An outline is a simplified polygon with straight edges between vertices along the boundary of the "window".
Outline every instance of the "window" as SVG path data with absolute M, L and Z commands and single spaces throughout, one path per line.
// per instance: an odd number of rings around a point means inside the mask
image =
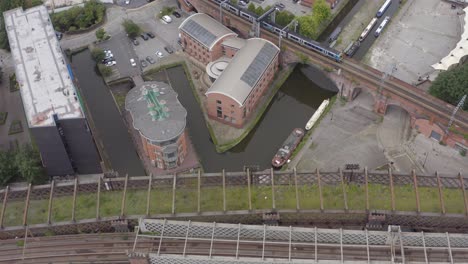
M 222 118 L 222 111 L 221 110 L 217 110 L 217 116 L 218 118 Z
M 243 112 L 243 116 L 245 119 L 246 115 L 246 109 L 244 106 Z
M 216 102 L 217 104 L 221 104 L 223 103 L 219 100 L 217 100 Z
M 234 108 L 234 105 L 231 105 L 231 108 Z
M 236 123 L 236 119 L 235 118 L 231 118 L 231 122 L 235 124 Z

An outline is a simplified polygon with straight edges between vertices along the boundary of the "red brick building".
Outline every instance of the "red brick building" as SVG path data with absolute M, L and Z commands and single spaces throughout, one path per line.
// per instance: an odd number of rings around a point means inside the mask
M 230 62 L 206 93 L 207 99 L 207 112 L 209 117 L 215 120 L 240 128 L 254 111 L 261 97 L 268 90 L 278 68 L 278 64 L 279 48 L 269 41 L 261 38 L 252 38 L 245 41 L 245 44 L 235 53 Z
M 213 119 L 238 128 L 242 127 L 256 107 L 261 97 L 268 89 L 278 68 L 279 48 L 268 40 L 258 38 L 244 39 L 238 38 L 236 34 L 206 14 L 197 13 L 186 19 L 179 27 L 182 46 L 187 54 L 205 65 L 207 73 L 213 83 L 206 93 L 207 99 L 206 109 L 209 117 Z
M 177 93 L 167 84 L 162 82 L 146 82 L 140 87 L 136 87 L 129 91 L 125 100 L 125 109 L 131 113 L 134 129 L 139 131 L 145 153 L 150 160 L 153 166 L 163 169 L 171 169 L 180 165 L 184 160 L 187 154 L 186 121 L 187 112 L 180 103 L 177 97 Z
M 205 14 L 198 13 L 192 15 L 185 20 L 179 27 L 181 44 L 185 52 L 192 57 L 206 65 L 210 62 L 215 60 L 223 56 L 223 50 L 221 45 L 223 40 L 237 36 L 238 35 L 211 17 Z

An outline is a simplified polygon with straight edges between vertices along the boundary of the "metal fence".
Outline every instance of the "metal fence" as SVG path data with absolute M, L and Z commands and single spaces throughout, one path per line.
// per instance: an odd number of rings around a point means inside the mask
M 440 229 L 468 229 L 468 222 L 466 216 L 468 211 L 466 191 L 468 180 L 460 175 L 438 175 L 395 174 L 391 170 L 386 172 L 350 171 L 323 172 L 319 171 L 271 171 L 260 172 L 233 172 L 184 174 L 153 177 L 149 176 L 101 179 L 97 181 L 78 180 L 66 182 L 54 182 L 46 185 L 6 188 L 0 191 L 0 232 L 38 224 L 44 224 L 49 227 L 60 223 L 97 222 L 103 219 L 136 219 L 140 216 L 146 216 L 182 219 L 202 219 L 206 221 L 228 222 L 234 219 L 238 222 L 247 223 L 262 223 L 261 215 L 266 212 L 280 212 L 282 223 L 364 225 L 370 212 L 385 214 L 387 223 L 421 228 Z M 370 206 L 373 198 L 369 193 L 371 187 L 377 185 L 389 188 L 388 208 L 377 208 Z M 395 189 L 404 185 L 414 196 L 414 210 L 398 211 L 398 197 Z M 210 188 L 219 190 L 219 206 L 208 210 L 203 208 L 203 193 Z M 235 209 L 230 208 L 225 195 L 231 188 L 242 188 L 241 198 L 246 202 Z M 436 209 L 429 211 L 421 207 L 420 189 L 433 191 Z M 350 185 L 362 189 L 362 208 L 358 209 L 348 206 L 353 202 L 347 189 Z M 290 204 L 278 206 L 283 201 L 277 197 L 282 187 L 288 187 L 293 197 Z M 313 208 L 304 206 L 308 201 L 300 196 L 301 191 L 310 192 L 317 196 L 317 206 Z M 68 198 L 70 203 L 62 206 L 62 210 L 68 210 L 64 216 L 55 218 L 57 203 Z M 191 194 L 187 199 L 194 203 L 188 212 L 179 201 L 180 196 Z M 262 201 L 254 191 L 263 188 L 263 193 L 268 193 L 268 200 Z M 332 208 L 328 207 L 328 201 L 338 198 L 342 200 L 339 205 Z M 325 196 L 324 190 L 332 186 L 337 194 L 332 196 Z M 42 218 L 33 220 L 32 216 L 37 211 L 44 211 Z M 446 210 L 457 204 L 457 214 Z M 164 211 L 154 212 L 154 206 L 165 207 Z M 447 197 L 453 190 L 460 194 L 455 197 Z M 316 189 L 301 190 L 305 186 L 312 186 Z M 255 204 L 263 202 L 263 207 L 259 209 Z M 165 197 L 153 198 L 158 193 Z M 161 203 L 161 199 L 165 199 L 166 204 Z M 111 203 L 115 208 L 108 208 Z

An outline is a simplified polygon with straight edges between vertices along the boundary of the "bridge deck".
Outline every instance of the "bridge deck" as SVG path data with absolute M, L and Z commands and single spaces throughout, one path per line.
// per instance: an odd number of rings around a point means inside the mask
M 230 224 L 208 223 L 151 219 L 141 219 L 138 227 L 139 232 L 135 240 L 135 245 L 144 240 L 151 239 L 159 242 L 148 255 L 151 263 L 263 263 L 267 262 L 282 263 L 311 263 L 312 261 L 322 263 L 337 263 L 337 261 L 351 263 L 450 263 L 467 261 L 468 253 L 468 235 L 463 234 L 402 232 L 399 226 L 392 226 L 388 232 L 380 231 L 330 229 Z

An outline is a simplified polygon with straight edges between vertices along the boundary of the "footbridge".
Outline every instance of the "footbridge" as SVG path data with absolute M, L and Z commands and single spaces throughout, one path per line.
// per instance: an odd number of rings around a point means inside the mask
M 336 82 L 341 94 L 349 99 L 353 97 L 359 90 L 364 89 L 369 91 L 374 95 L 376 112 L 385 114 L 388 105 L 398 105 L 405 109 L 415 119 L 419 119 L 423 118 L 428 120 L 430 125 L 437 124 L 444 129 L 448 124 L 455 107 L 434 97 L 422 90 L 414 86 L 394 77 L 387 78 L 386 80 L 382 81 L 384 73 L 357 61 L 345 57 L 341 63 L 330 60 L 317 53 L 303 47 L 285 38 L 282 40 L 283 58 L 284 63 L 300 61 L 296 54 L 301 53 L 307 55 L 311 63 L 326 69 Z M 242 35 L 247 36 L 252 23 L 224 9 L 223 14 L 223 24 L 239 31 Z M 199 12 L 206 13 L 219 20 L 220 12 L 219 4 L 209 0 L 186 0 Z M 461 131 L 468 132 L 468 113 L 463 111 L 459 111 L 456 116 L 454 126 Z M 260 37 L 267 39 L 276 44 L 279 40 L 278 35 L 264 29 L 260 29 Z M 179 1 L 182 6 L 186 6 L 185 1 Z M 417 126 L 413 121 L 412 125 Z
M 202 173 L 172 175 L 113 178 L 101 178 L 97 180 L 78 180 L 23 187 L 8 187 L 0 191 L 0 239 L 24 236 L 26 231 L 35 235 L 54 234 L 66 234 L 120 231 L 127 231 L 138 224 L 138 219 L 142 217 L 227 223 L 291 225 L 329 227 L 385 229 L 389 225 L 399 225 L 407 229 L 423 231 L 468 231 L 468 198 L 466 193 L 468 179 L 460 175 L 444 175 L 437 173 L 432 175 L 398 174 L 389 169 L 385 172 L 370 172 L 366 169 L 360 170 L 338 170 L 333 172 L 313 171 L 275 171 Z
M 411 232 L 403 232 L 399 226 L 391 226 L 385 231 L 353 230 L 270 226 L 233 224 L 207 223 L 184 221 L 142 219 L 136 231 L 135 246 L 148 241 L 157 241 L 149 253 L 135 252 L 130 253 L 130 261 L 139 259 L 141 263 L 178 263 L 182 264 L 203 263 L 332 263 L 461 263 L 468 259 L 468 235 L 462 234 Z

